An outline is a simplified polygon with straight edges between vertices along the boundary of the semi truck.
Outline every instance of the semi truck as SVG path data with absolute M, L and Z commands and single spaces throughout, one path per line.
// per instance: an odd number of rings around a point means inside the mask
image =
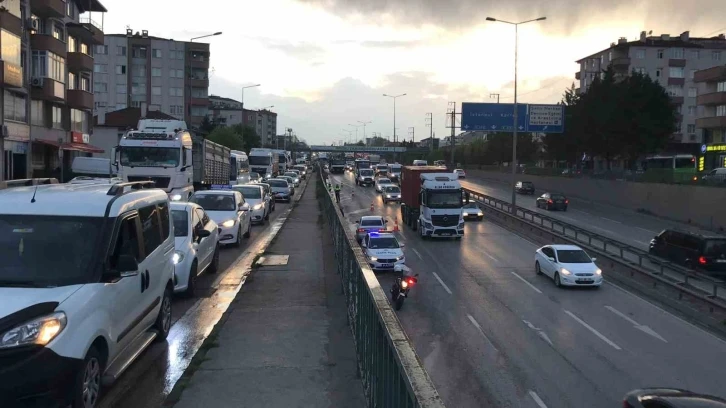
M 345 171 L 346 161 L 344 157 L 345 156 L 337 155 L 331 157 L 329 163 L 331 173 L 339 174 L 343 174 Z
M 279 165 L 279 154 L 272 149 L 264 148 L 252 148 L 248 156 L 250 172 L 256 172 L 264 179 L 276 177 L 280 174 Z
M 380 155 L 375 154 L 371 154 L 368 156 L 368 160 L 369 160 L 371 164 L 376 164 L 380 163 L 381 159 Z
M 187 129 L 186 122 L 177 120 L 140 119 L 136 130 L 129 130 L 121 139 L 119 145 L 113 149 L 113 165 L 117 170 L 118 176 L 125 181 L 139 181 L 150 180 L 155 182 L 155 186 L 166 191 L 172 201 L 187 201 L 194 190 L 207 189 L 214 184 L 230 184 L 230 149 L 203 138 L 192 135 Z
M 408 225 L 424 239 L 431 237 L 451 237 L 459 239 L 464 235 L 463 202 L 462 188 L 457 176 L 447 172 L 446 167 L 436 166 L 403 166 L 401 174 L 400 186 L 401 192 L 401 212 L 403 224 Z

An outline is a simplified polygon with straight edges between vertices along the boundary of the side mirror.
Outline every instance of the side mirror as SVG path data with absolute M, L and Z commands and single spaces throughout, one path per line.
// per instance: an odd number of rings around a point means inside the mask
M 404 243 L 400 243 L 399 246 L 400 248 L 404 248 L 405 246 L 405 244 Z
M 556 261 L 554 257 L 548 257 L 547 259 L 552 262 L 555 262 L 556 264 Z
M 388 223 L 389 221 L 388 220 L 384 220 L 384 224 Z
M 596 257 L 592 257 L 594 258 L 591 258 L 594 263 L 597 259 Z
M 139 266 L 137 261 L 134 257 L 130 255 L 125 254 L 119 256 L 117 263 L 116 271 L 118 272 L 121 278 L 126 277 L 138 275 Z
M 358 220 L 356 220 L 355 223 L 358 224 L 361 222 Z
M 210 236 L 211 235 L 211 231 L 205 229 L 201 229 L 197 232 L 197 236 L 200 238 L 205 238 Z
M 248 203 L 244 203 L 239 205 L 239 210 L 244 212 L 249 211 L 250 208 Z
M 366 248 L 367 246 L 364 240 L 362 241 L 361 242 L 361 247 Z

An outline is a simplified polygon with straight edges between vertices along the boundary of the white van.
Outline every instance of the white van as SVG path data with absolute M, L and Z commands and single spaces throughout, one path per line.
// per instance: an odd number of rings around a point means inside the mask
M 34 406 L 95 407 L 99 401 L 102 381 L 108 383 L 118 378 L 153 340 L 164 340 L 170 332 L 172 311 L 174 237 L 167 194 L 161 189 L 142 189 L 152 185 L 148 182 L 115 183 L 41 184 L 32 179 L 0 183 L 0 347 L 0 358 L 9 363 L 0 367 L 0 394 L 3 406 L 14 406 L 20 402 Z
M 425 160 L 414 160 L 413 162 L 413 166 L 427 166 L 428 164 L 429 163 Z
M 115 168 L 112 169 L 110 159 L 106 158 L 92 157 L 75 157 L 72 163 L 71 169 L 74 176 L 104 177 L 115 176 Z

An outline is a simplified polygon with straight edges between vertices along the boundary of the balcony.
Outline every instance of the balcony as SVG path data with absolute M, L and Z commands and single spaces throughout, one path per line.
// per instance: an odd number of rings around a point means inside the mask
M 685 79 L 683 78 L 668 77 L 668 85 L 681 85 L 681 86 L 685 84 Z
M 715 82 L 719 81 L 726 80 L 726 65 L 723 65 L 695 72 L 694 78 L 694 82 Z
M 208 88 L 209 86 L 209 79 L 192 78 L 189 80 L 191 88 L 192 87 L 199 88 Z
M 63 102 L 65 99 L 65 84 L 46 77 L 41 77 L 31 79 L 31 95 L 32 99 L 40 99 L 53 102 Z
M 208 106 L 209 104 L 209 100 L 208 98 L 204 98 L 192 97 L 190 103 L 191 105 L 200 106 Z
M 66 27 L 69 35 L 76 37 L 85 42 L 96 45 L 104 45 L 104 35 L 102 26 L 90 18 L 82 17 L 79 22 L 70 22 L 66 24 Z
M 668 64 L 669 67 L 685 67 L 686 65 L 686 60 L 684 59 L 669 59 Z
M 684 97 L 682 96 L 670 96 L 671 102 L 672 104 L 676 105 L 680 105 L 684 103 Z
M 697 105 L 726 105 L 726 92 L 714 92 L 697 96 Z
M 65 16 L 65 10 L 66 6 L 64 0 L 30 0 L 31 12 L 36 15 L 43 17 L 50 17 L 61 18 Z
M 575 78 L 578 80 L 582 79 L 581 78 L 581 71 L 580 73 L 579 71 L 575 73 Z
M 23 32 L 22 27 L 22 21 L 17 17 L 8 12 L 4 12 L 0 11 L 0 27 L 18 36 L 22 36 Z
M 696 127 L 703 129 L 716 129 L 720 128 L 722 129 L 726 129 L 726 116 L 718 116 L 714 117 L 709 117 L 696 119 Z
M 92 93 L 86 91 L 75 89 L 68 89 L 67 92 L 66 102 L 69 107 L 81 110 L 92 110 L 94 106 L 94 98 Z
M 41 34 L 37 33 L 31 35 L 31 49 L 41 51 L 48 51 L 65 58 L 67 56 L 67 52 L 66 43 L 56 38 L 51 35 L 45 34 Z
M 612 64 L 613 68 L 620 69 L 626 69 L 630 66 L 631 62 L 631 59 L 627 57 L 623 57 L 619 58 L 614 58 L 611 62 L 611 66 Z
M 94 61 L 92 57 L 86 54 L 79 52 L 68 52 L 67 58 L 67 62 L 69 70 L 74 72 L 89 71 L 93 71 L 94 67 Z
M 190 62 L 190 67 L 193 68 L 198 68 L 209 69 L 209 59 L 205 58 L 192 58 Z

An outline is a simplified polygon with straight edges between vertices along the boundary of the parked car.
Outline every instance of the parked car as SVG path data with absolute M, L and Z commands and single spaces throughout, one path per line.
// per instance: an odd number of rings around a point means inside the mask
M 536 207 L 548 210 L 558 210 L 567 211 L 569 201 L 563 194 L 555 193 L 545 193 L 536 199 Z
M 652 239 L 649 248 L 649 253 L 693 269 L 699 269 L 720 274 L 726 272 L 726 237 L 714 234 L 703 234 L 673 229 L 666 229 Z
M 382 197 L 384 204 L 386 204 L 391 201 L 397 202 L 401 202 L 401 190 L 399 186 L 395 185 L 384 185 L 383 188 Z
M 188 202 L 172 202 L 170 207 L 174 230 L 175 246 L 173 261 L 175 268 L 174 293 L 184 292 L 188 296 L 195 296 L 197 277 L 204 272 L 216 273 L 219 268 L 219 227 L 206 213 L 202 207 L 197 204 Z
M 293 190 L 287 179 L 274 178 L 276 179 L 270 179 L 266 181 L 270 186 L 275 200 L 282 201 L 290 202 L 292 198 L 293 194 Z
M 32 405 L 39 407 L 95 407 L 105 391 L 101 384 L 115 381 L 153 341 L 163 341 L 171 329 L 174 270 L 173 262 L 174 242 L 168 196 L 162 189 L 146 188 L 154 185 L 147 182 L 110 184 L 68 184 L 34 185 L 7 188 L 9 183 L 0 183 L 0 358 L 0 405 L 8 407 Z
M 726 400 L 718 397 L 695 393 L 687 390 L 668 388 L 647 388 L 634 390 L 625 395 L 623 402 L 623 408 L 726 408 Z
M 268 202 L 264 192 L 264 187 L 258 184 L 245 184 L 241 185 L 232 186 L 232 190 L 241 192 L 246 202 L 250 207 L 251 222 L 255 223 L 264 224 L 265 221 L 269 219 L 269 211 Z
M 405 257 L 402 249 L 404 245 L 399 243 L 395 235 L 391 232 L 368 232 L 361 243 L 366 260 L 372 270 L 393 270 L 395 265 L 405 264 Z
M 455 169 L 454 172 L 458 177 L 459 178 L 466 178 L 466 174 L 464 170 L 462 169 Z
M 603 281 L 602 270 L 594 263 L 597 259 L 591 257 L 583 250 L 579 247 L 574 245 L 549 245 L 537 249 L 535 253 L 535 272 L 539 275 L 543 274 L 553 279 L 556 286 L 583 286 L 600 287 Z
M 515 185 L 515 190 L 517 193 L 524 194 L 534 194 L 535 190 L 534 184 L 532 182 L 528 181 L 518 181 Z
M 480 221 L 483 220 L 483 212 L 476 202 L 468 202 L 463 205 L 463 211 L 462 215 L 465 220 L 476 220 Z
M 360 218 L 360 220 L 356 221 L 356 238 L 359 243 L 363 242 L 362 241 L 369 232 L 386 232 L 386 227 L 387 221 L 381 216 L 364 216 Z
M 218 225 L 221 228 L 219 242 L 222 244 L 231 244 L 237 247 L 241 246 L 242 237 L 249 238 L 251 233 L 251 222 L 249 214 L 250 207 L 245 201 L 241 193 L 237 191 L 225 190 L 202 190 L 194 193 L 189 201 L 200 205 L 205 211 Z

